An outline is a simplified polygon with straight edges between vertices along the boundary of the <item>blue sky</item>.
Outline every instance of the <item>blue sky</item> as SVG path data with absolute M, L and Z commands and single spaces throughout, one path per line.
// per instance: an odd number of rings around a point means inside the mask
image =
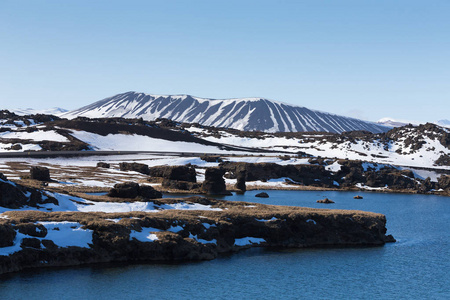
M 101 1 L 67 0 L 44 1 L 0 0 L 0 108 L 40 108 L 59 107 L 74 109 L 121 92 L 134 91 L 158 94 L 189 94 L 208 98 L 263 97 L 310 108 L 375 121 L 385 116 L 407 120 L 430 121 L 450 118 L 450 1 L 360 1 L 194 1 Z

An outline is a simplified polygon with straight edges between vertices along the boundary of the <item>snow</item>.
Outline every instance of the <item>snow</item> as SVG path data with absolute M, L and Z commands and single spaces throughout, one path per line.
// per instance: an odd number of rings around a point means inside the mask
M 26 115 L 39 114 L 44 114 L 58 116 L 68 111 L 68 110 L 61 108 L 56 107 L 47 109 L 42 109 L 24 108 L 26 109 L 20 108 L 9 110 L 20 116 Z
M 216 224 L 202 223 L 203 226 L 207 229 L 211 228 L 212 227 L 217 227 Z
M 433 182 L 438 182 L 438 178 L 442 175 L 441 174 L 435 171 L 428 170 L 424 170 L 412 168 L 405 168 L 401 167 L 400 170 L 408 169 L 412 171 L 414 174 L 415 178 L 418 178 L 424 180 L 428 177 L 430 177 L 430 180 Z
M 334 163 L 325 167 L 326 170 L 330 171 L 335 173 L 341 170 L 341 165 L 337 162 L 339 161 L 335 161 Z
M 190 233 L 189 238 L 195 239 L 197 241 L 203 244 L 208 244 L 212 243 L 213 244 L 217 244 L 217 240 L 216 239 L 208 240 L 201 239 L 196 236 L 198 235 L 194 235 Z
M 64 222 L 36 222 L 43 225 L 47 230 L 47 235 L 44 237 L 34 237 L 26 235 L 16 231 L 16 236 L 14 240 L 14 245 L 0 248 L 0 255 L 9 255 L 23 249 L 20 246 L 23 239 L 26 238 L 36 238 L 40 240 L 52 240 L 58 247 L 68 247 L 73 246 L 78 247 L 89 248 L 92 243 L 92 235 L 93 231 L 88 229 L 81 229 L 82 225 L 80 223 L 63 221 Z
M 65 137 L 52 130 L 48 131 L 45 131 L 39 130 L 34 132 L 18 131 L 9 131 L 0 133 L 0 138 L 9 139 L 20 139 L 38 141 L 48 141 L 65 142 L 69 142 L 69 140 Z
M 75 246 L 80 247 L 89 248 L 89 244 L 92 244 L 92 235 L 93 231 L 88 229 L 81 229 L 82 225 L 80 223 L 63 221 L 64 222 L 37 222 L 45 226 L 48 232 L 43 239 L 47 239 L 51 240 L 60 247 L 64 247 Z
M 387 184 L 385 187 L 372 187 L 364 185 L 360 183 L 356 183 L 358 184 L 354 185 L 358 188 L 366 190 L 370 190 L 374 191 L 378 190 L 379 191 L 387 189 L 388 188 Z
M 78 197 L 71 196 L 63 194 L 53 193 L 48 192 L 47 194 L 57 199 L 60 205 L 51 204 L 53 203 L 39 205 L 43 208 L 39 209 L 32 207 L 24 207 L 17 209 L 12 209 L 0 207 L 0 213 L 12 210 L 19 210 L 66 211 L 95 212 L 116 213 L 137 211 L 157 213 L 162 210 L 196 210 L 219 211 L 223 210 L 219 208 L 214 208 L 209 205 L 205 205 L 197 203 L 190 203 L 182 202 L 178 203 L 157 205 L 153 202 L 143 202 L 139 201 L 135 202 L 97 202 L 88 200 Z
M 158 240 L 158 238 L 156 234 L 150 232 L 154 232 L 156 230 L 152 230 L 148 228 L 143 228 L 141 232 L 133 230 L 131 231 L 130 236 L 130 240 L 135 239 L 142 242 L 153 242 L 157 240 Z
M 73 131 L 72 135 L 76 138 L 84 142 L 88 143 L 97 150 L 135 151 L 138 150 L 147 151 L 188 152 L 213 153 L 226 153 L 229 151 L 220 150 L 218 147 L 178 141 L 171 141 L 133 134 L 129 135 L 125 134 L 108 134 L 107 136 L 103 136 L 93 133 L 82 131 Z
M 253 237 L 245 237 L 243 238 L 235 239 L 235 243 L 233 243 L 237 246 L 244 246 L 254 244 L 258 244 L 266 242 L 265 239 L 261 238 Z
M 270 179 L 265 182 L 259 180 L 257 181 L 247 181 L 246 184 L 249 185 L 253 185 L 257 186 L 261 188 L 266 187 L 285 187 L 289 184 L 286 181 L 286 180 L 294 182 L 296 182 L 287 177 L 281 177 L 283 178 Z M 236 182 L 236 179 L 232 180 L 226 179 L 226 183 L 228 183 L 232 184 Z
M 261 222 L 267 222 L 279 220 L 277 218 L 273 217 L 270 219 L 256 219 L 256 221 Z

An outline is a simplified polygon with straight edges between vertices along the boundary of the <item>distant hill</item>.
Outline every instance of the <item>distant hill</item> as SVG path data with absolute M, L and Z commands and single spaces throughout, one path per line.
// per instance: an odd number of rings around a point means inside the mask
M 46 109 L 39 109 L 27 108 L 23 109 L 21 108 L 8 110 L 16 114 L 21 116 L 26 115 L 40 114 L 53 115 L 58 116 L 64 113 L 68 112 L 68 110 L 62 108 L 57 107 Z
M 69 119 L 79 116 L 94 118 L 121 117 L 126 118 L 141 118 L 150 121 L 160 118 L 164 118 L 180 122 L 195 123 L 209 126 L 230 128 L 247 131 L 280 132 L 328 132 L 339 133 L 347 131 L 362 130 L 378 133 L 388 131 L 388 127 L 374 123 L 324 112 L 317 111 L 302 107 L 287 104 L 262 98 L 246 98 L 221 100 L 200 98 L 187 95 L 154 95 L 132 92 L 128 92 L 110 97 L 78 109 L 66 113 L 61 116 Z

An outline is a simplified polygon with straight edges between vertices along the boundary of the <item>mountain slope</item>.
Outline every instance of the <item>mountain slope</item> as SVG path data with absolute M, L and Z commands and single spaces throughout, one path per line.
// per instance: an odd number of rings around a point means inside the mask
M 142 118 L 149 121 L 159 118 L 165 118 L 180 122 L 195 123 L 209 126 L 231 128 L 248 131 L 283 132 L 301 132 L 318 131 L 340 133 L 345 131 L 364 130 L 376 133 L 387 131 L 389 128 L 369 122 L 312 110 L 304 107 L 294 106 L 261 98 L 248 98 L 219 100 L 199 98 L 187 95 L 165 96 L 132 92 L 128 92 L 101 100 L 92 104 L 62 115 L 62 117 L 73 118 L 80 116 L 95 118 L 113 117 L 134 118 Z

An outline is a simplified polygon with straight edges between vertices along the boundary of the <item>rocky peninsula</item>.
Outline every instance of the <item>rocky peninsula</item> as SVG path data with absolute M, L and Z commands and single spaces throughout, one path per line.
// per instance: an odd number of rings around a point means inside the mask
M 106 262 L 165 262 L 211 260 L 222 254 L 252 247 L 270 247 L 293 248 L 359 246 L 380 246 L 395 239 L 391 236 L 386 236 L 386 220 L 385 215 L 360 211 L 319 209 L 266 205 L 254 203 L 226 201 L 203 197 L 193 197 L 177 199 L 148 199 L 141 195 L 151 195 L 147 189 L 135 198 L 118 198 L 107 196 L 98 197 L 103 201 L 90 201 L 71 195 L 66 195 L 22 186 L 8 180 L 4 175 L 0 180 L 0 204 L 3 212 L 0 216 L 0 274 L 31 268 L 66 266 Z M 138 188 L 133 185 L 117 185 L 115 194 L 120 194 L 123 189 Z M 116 212 L 123 206 L 128 207 L 139 207 L 142 211 Z

